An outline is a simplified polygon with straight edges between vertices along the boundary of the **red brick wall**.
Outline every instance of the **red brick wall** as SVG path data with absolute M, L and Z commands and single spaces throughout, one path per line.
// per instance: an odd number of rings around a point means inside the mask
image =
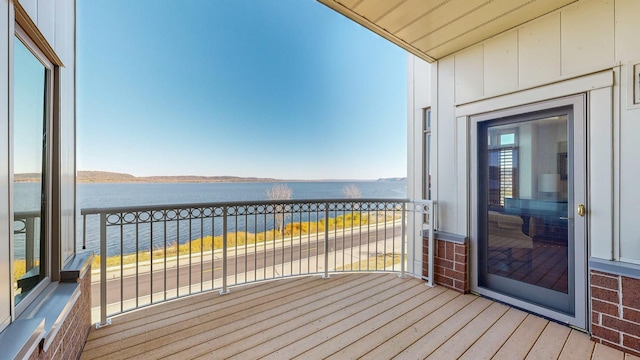
M 469 264 L 468 245 L 444 240 L 436 239 L 436 251 L 434 255 L 434 282 L 438 285 L 447 287 L 463 293 L 469 292 Z M 423 276 L 429 276 L 428 271 L 428 239 L 424 237 L 423 246 Z
M 635 355 L 640 356 L 640 280 L 592 270 L 590 275 L 591 283 L 592 333 L 593 340 Z
M 82 279 L 78 279 L 81 289 L 81 295 L 71 310 L 57 333 L 55 338 L 45 353 L 42 348 L 42 342 L 29 358 L 34 360 L 55 359 L 79 359 L 83 349 L 91 327 L 91 311 L 90 307 L 91 303 L 90 295 L 91 277 L 90 267 Z

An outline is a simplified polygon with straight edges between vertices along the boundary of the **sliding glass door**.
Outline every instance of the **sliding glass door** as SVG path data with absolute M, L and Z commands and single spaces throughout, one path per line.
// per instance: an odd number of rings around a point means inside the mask
M 576 307 L 577 301 L 585 301 L 584 296 L 576 297 L 577 281 L 584 282 L 583 260 L 585 248 L 584 194 L 585 176 L 583 142 L 584 120 L 583 103 L 580 97 L 571 101 L 558 102 L 545 109 L 507 111 L 486 116 L 477 123 L 477 174 L 478 178 L 477 201 L 477 228 L 478 234 L 477 285 L 481 288 L 504 297 L 518 300 L 518 305 L 525 303 L 562 314 L 559 318 L 576 316 L 584 306 Z

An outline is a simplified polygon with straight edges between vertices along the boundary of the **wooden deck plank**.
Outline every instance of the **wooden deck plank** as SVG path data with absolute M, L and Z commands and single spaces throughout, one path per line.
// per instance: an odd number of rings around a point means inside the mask
M 497 360 L 503 359 L 507 360 L 518 359 L 524 359 L 527 355 L 548 323 L 549 321 L 534 315 L 529 314 L 516 330 L 495 355 L 493 358 Z
M 511 307 L 499 320 L 476 341 L 472 346 L 467 349 L 465 353 L 461 355 L 460 360 L 472 360 L 491 359 L 502 346 L 509 338 L 526 317 L 527 313 Z
M 427 359 L 458 358 L 488 330 L 499 319 L 509 310 L 509 307 L 499 303 L 494 302 L 471 321 L 467 323 L 464 327 L 428 356 Z
M 336 297 L 323 303 L 322 301 L 317 301 L 307 307 L 301 308 L 297 316 L 284 320 L 283 316 L 277 321 L 270 320 L 271 324 L 262 331 L 256 333 L 254 328 L 248 333 L 239 335 L 233 342 L 226 340 L 224 346 L 215 349 L 215 356 L 221 358 L 237 358 L 244 359 L 251 354 L 267 354 L 274 351 L 273 344 L 268 341 L 274 340 L 287 339 L 287 334 L 293 332 L 297 335 L 303 336 L 312 335 L 314 326 L 321 326 L 332 319 L 340 320 L 345 317 L 363 310 L 391 297 L 390 292 L 380 292 L 378 286 L 360 290 L 356 294 L 344 297 Z M 399 277 L 387 282 L 391 292 L 400 291 L 408 288 L 412 285 Z M 198 353 L 198 349 L 187 349 L 188 355 L 197 358 L 204 355 L 208 355 L 208 351 L 204 353 Z M 177 353 L 177 357 L 182 357 L 182 353 Z
M 141 308 L 141 309 L 112 317 L 112 325 L 119 325 L 118 327 L 112 326 L 108 326 L 100 329 L 100 331 L 92 331 L 89 336 L 90 340 L 104 337 L 123 330 L 134 329 L 141 325 L 157 321 L 162 321 L 172 316 L 181 314 L 190 310 L 195 309 L 204 308 L 229 301 L 229 296 L 221 296 L 217 291 L 213 291 L 175 299 L 162 303 L 156 304 Z M 282 283 L 274 282 L 272 287 L 266 289 L 260 284 L 253 284 L 233 290 L 235 291 L 242 289 L 242 297 L 250 297 L 255 295 L 256 293 L 273 292 L 297 287 L 310 282 L 318 278 L 312 277 L 287 279 L 280 282 Z M 161 313 L 156 310 L 159 305 L 164 309 Z M 120 323 L 120 318 L 126 318 L 126 322 Z
M 596 343 L 592 357 L 592 360 L 624 360 L 625 355 L 622 351 L 603 345 L 599 343 Z
M 636 357 L 591 341 L 586 334 L 490 300 L 468 294 L 464 295 L 440 287 L 430 288 L 416 278 L 401 279 L 395 274 L 361 274 L 338 274 L 327 281 L 314 277 L 289 279 L 236 288 L 230 295 L 204 294 L 176 300 L 118 316 L 114 325 L 92 332 L 81 359 L 115 359 L 206 358 L 274 359 L 295 358 L 304 359 L 327 358 L 338 359 L 361 358 L 383 359 L 396 357 L 403 358 L 520 359 L 583 359 L 640 360 Z
M 389 359 L 395 356 L 419 339 L 425 334 L 436 328 L 467 305 L 472 302 L 480 298 L 472 295 L 463 295 L 454 299 L 412 325 L 399 332 L 391 338 L 387 339 L 375 336 L 371 339 L 373 344 L 379 344 L 376 348 L 362 356 L 363 359 Z M 371 349 L 371 344 L 361 344 L 365 350 Z M 363 349 L 356 349 L 359 353 Z
M 478 298 L 457 312 L 430 332 L 424 334 L 420 339 L 403 350 L 396 358 L 402 359 L 411 358 L 424 358 L 436 350 L 442 344 L 459 331 L 488 308 L 494 302 L 484 298 Z
M 157 344 L 144 343 L 140 348 L 141 352 L 132 359 L 160 358 L 165 356 L 169 356 L 188 349 L 191 354 L 205 354 L 229 344 L 245 340 L 250 336 L 296 317 L 300 317 L 309 312 L 337 301 L 357 294 L 362 291 L 389 280 L 379 275 L 366 281 L 355 282 L 355 287 L 352 283 L 342 284 L 322 291 L 323 297 L 319 298 L 316 294 L 320 291 L 316 288 L 309 289 L 308 296 L 292 302 L 286 307 L 281 306 L 269 311 L 258 312 L 250 316 L 239 314 L 240 318 L 230 323 L 224 323 L 216 324 L 212 322 L 198 327 L 197 332 L 187 337 L 182 337 L 177 342 L 173 336 L 163 341 L 171 341 L 171 343 L 158 348 Z M 218 334 L 212 340 L 209 332 Z M 329 282 L 332 280 L 325 280 L 321 282 Z
M 119 341 L 121 348 L 128 348 L 139 344 L 143 344 L 151 340 L 164 335 L 169 325 L 173 333 L 188 329 L 193 323 L 189 320 L 200 321 L 209 321 L 229 320 L 229 316 L 240 311 L 244 314 L 247 313 L 242 304 L 255 304 L 255 307 L 250 307 L 249 312 L 254 311 L 267 310 L 263 307 L 257 307 L 269 298 L 282 296 L 282 293 L 263 287 L 263 293 L 256 293 L 252 292 L 247 296 L 241 293 L 222 296 L 211 294 L 217 300 L 218 304 L 207 302 L 200 309 L 187 307 L 180 312 L 166 314 L 162 321 L 144 324 L 146 330 L 144 334 L 139 334 L 137 328 L 129 329 L 130 325 L 128 321 L 115 324 L 109 327 L 116 329 L 121 328 L 126 330 L 114 333 L 107 338 L 93 339 L 89 340 L 86 349 L 91 351 L 86 356 L 100 357 L 109 352 L 109 347 L 101 349 L 105 341 Z M 277 287 L 277 290 L 282 290 L 288 294 L 305 294 L 309 286 L 317 286 L 312 282 L 293 282 L 294 287 L 285 288 Z M 319 284 L 323 288 L 330 288 L 330 284 Z M 348 279 L 338 280 L 340 282 L 348 281 Z M 101 329 L 91 332 L 100 332 Z M 350 281 L 358 280 L 355 278 Z
M 271 293 L 267 287 L 263 287 L 266 296 L 261 296 L 261 292 L 252 294 L 253 301 L 241 301 L 246 300 L 242 295 L 242 291 L 225 295 L 224 299 L 234 306 L 234 312 L 223 307 L 205 310 L 206 315 L 192 318 L 192 322 L 184 318 L 171 317 L 166 319 L 173 324 L 168 327 L 146 329 L 143 333 L 119 340 L 119 349 L 118 354 L 112 354 L 109 347 L 96 349 L 87 353 L 87 358 L 98 358 L 102 356 L 117 358 L 123 353 L 133 356 L 147 353 L 149 348 L 156 350 L 175 342 L 179 342 L 186 338 L 191 338 L 202 335 L 209 327 L 225 325 L 229 328 L 242 326 L 242 319 L 253 314 L 267 316 L 276 316 L 287 311 L 278 304 L 277 300 L 287 295 L 292 302 L 301 301 L 312 301 L 315 293 L 324 291 L 328 294 L 351 288 L 352 284 L 362 281 L 372 281 L 380 278 L 368 276 L 362 277 L 340 277 L 336 276 L 329 281 L 316 278 L 314 282 L 306 282 L 299 286 L 288 289 L 290 291 Z M 190 316 L 188 312 L 180 316 Z M 219 334 L 221 329 L 216 329 Z
M 407 313 L 417 311 L 420 306 L 432 302 L 432 299 L 446 291 L 443 287 L 429 288 L 421 284 L 422 292 L 418 295 L 409 298 L 392 307 L 385 308 L 383 303 L 367 311 L 333 324 L 317 334 L 302 339 L 271 354 L 266 358 L 279 359 L 285 358 L 290 359 L 299 356 L 306 358 L 325 358 L 333 353 L 337 349 L 341 349 L 372 332 L 382 331 L 382 327 L 398 319 L 405 318 Z M 404 299 L 405 294 L 401 294 Z
M 576 330 L 572 330 L 565 344 L 559 357 L 560 360 L 574 360 L 587 359 L 591 358 L 595 344 L 594 342 L 590 340 L 590 337 L 586 334 Z
M 222 296 L 217 293 L 197 294 L 198 302 L 188 299 L 189 301 L 176 300 L 169 302 L 166 307 L 162 306 L 162 311 L 156 311 L 157 304 L 152 308 L 144 308 L 140 312 L 149 315 L 140 319 L 139 314 L 130 317 L 126 314 L 117 316 L 112 319 L 112 325 L 90 333 L 85 349 L 90 350 L 109 343 L 114 340 L 120 341 L 131 338 L 138 332 L 138 327 L 145 326 L 148 332 L 164 329 L 175 322 L 175 317 L 181 317 L 185 322 L 190 318 L 216 315 L 210 310 L 215 307 L 216 311 L 229 308 L 229 312 L 239 303 L 251 302 L 271 296 L 276 293 L 284 292 L 290 294 L 302 291 L 305 285 L 310 283 L 311 277 L 308 281 L 283 281 L 282 286 L 267 287 L 257 288 L 247 288 L 248 292 L 243 291 L 240 297 L 232 298 L 228 296 Z M 184 302 L 184 307 L 178 306 Z M 127 321 L 120 321 L 125 317 Z
M 371 297 L 347 307 L 345 303 L 337 304 L 343 308 L 330 318 L 321 318 L 309 323 L 305 323 L 281 336 L 274 337 L 259 345 L 253 347 L 248 351 L 268 355 L 264 358 L 287 359 L 297 355 L 294 350 L 308 349 L 328 340 L 334 337 L 338 331 L 342 332 L 348 329 L 350 325 L 359 324 L 387 309 L 399 306 L 405 306 L 404 302 L 419 296 L 428 289 L 424 286 L 414 282 L 402 281 L 401 286 L 385 287 L 385 292 L 380 292 Z M 246 359 L 248 355 L 247 351 L 233 355 L 229 359 Z M 285 355 L 283 351 L 277 351 L 287 347 L 295 353 Z
M 407 311 L 402 309 L 386 312 L 382 316 L 371 319 L 358 325 L 351 331 L 345 332 L 338 337 L 317 346 L 300 355 L 299 359 L 316 358 L 336 358 L 340 359 L 351 358 L 358 358 L 371 350 L 371 344 L 375 344 L 380 339 L 388 339 L 410 326 L 425 316 L 434 312 L 461 294 L 451 290 L 439 291 L 437 295 L 422 299 L 415 299 L 420 305 Z M 431 288 L 430 292 L 443 288 Z
M 332 324 L 317 332 L 289 344 L 266 356 L 265 359 L 291 359 L 311 349 L 328 345 L 330 353 L 353 342 L 353 340 L 377 329 L 392 320 L 397 318 L 407 312 L 413 311 L 418 306 L 438 295 L 446 290 L 442 288 L 429 288 L 420 283 L 417 288 L 413 289 L 416 293 L 407 291 L 397 295 L 399 302 L 386 300 L 359 313 Z M 305 358 L 319 358 L 328 356 L 311 355 L 307 353 Z
M 528 360 L 537 360 L 554 359 L 558 358 L 569 335 L 571 329 L 565 326 L 552 322 L 550 322 L 546 327 L 530 351 L 526 358 Z

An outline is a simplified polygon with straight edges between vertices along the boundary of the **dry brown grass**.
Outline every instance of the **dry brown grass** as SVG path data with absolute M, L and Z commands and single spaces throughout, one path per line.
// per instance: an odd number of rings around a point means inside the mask
M 159 249 L 151 251 L 142 251 L 137 254 L 132 254 L 112 256 L 107 258 L 107 267 L 131 264 L 148 261 L 161 258 L 205 252 L 223 248 L 223 235 L 213 236 L 209 235 L 202 238 L 198 238 L 183 244 L 172 243 L 165 249 Z M 295 236 L 320 233 L 325 231 L 326 221 L 323 219 L 317 222 L 298 222 L 286 224 L 282 235 L 276 229 L 258 233 L 236 232 L 227 234 L 227 244 L 229 248 L 248 245 Z M 329 230 L 332 230 L 355 227 L 398 220 L 400 215 L 383 214 L 385 212 L 372 212 L 364 214 L 350 213 L 329 219 L 328 224 Z M 92 266 L 95 269 L 99 268 L 101 260 L 100 256 L 96 254 Z
M 368 259 L 338 267 L 335 269 L 336 271 L 365 270 L 382 270 L 391 266 L 399 264 L 402 260 L 402 256 L 399 254 L 380 254 L 374 257 L 369 257 Z

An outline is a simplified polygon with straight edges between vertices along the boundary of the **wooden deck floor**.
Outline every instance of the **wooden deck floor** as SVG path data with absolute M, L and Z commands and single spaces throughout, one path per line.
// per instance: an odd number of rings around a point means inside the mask
M 149 307 L 113 318 L 112 325 L 91 332 L 81 359 L 252 359 L 256 358 L 279 359 L 354 359 L 417 359 L 526 359 L 638 359 L 608 347 L 593 343 L 586 334 L 486 299 L 469 294 L 462 295 L 442 287 L 428 288 L 424 282 L 413 278 L 400 279 L 396 274 L 344 274 L 325 279 L 310 277 L 281 280 L 235 288 L 227 295 L 207 293 Z

